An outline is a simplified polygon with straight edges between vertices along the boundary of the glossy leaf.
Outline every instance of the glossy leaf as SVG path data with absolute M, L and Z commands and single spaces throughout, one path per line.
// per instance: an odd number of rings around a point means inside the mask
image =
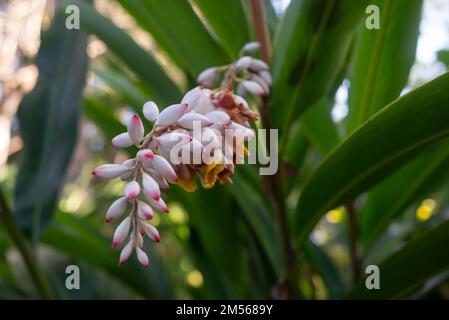
M 296 209 L 294 226 L 298 244 L 302 244 L 311 230 L 325 212 L 349 201 L 381 180 L 412 158 L 425 147 L 449 135 L 449 112 L 446 106 L 449 102 L 449 92 L 446 88 L 449 84 L 449 72 L 403 96 L 380 111 L 331 152 L 306 183 L 303 190 Z
M 350 132 L 386 104 L 397 98 L 406 85 L 410 69 L 414 61 L 420 22 L 422 2 L 421 0 L 379 0 L 371 3 L 380 9 L 380 29 L 367 29 L 365 23 L 361 25 L 354 52 L 352 70 L 349 80 L 351 84 L 349 92 L 348 132 Z

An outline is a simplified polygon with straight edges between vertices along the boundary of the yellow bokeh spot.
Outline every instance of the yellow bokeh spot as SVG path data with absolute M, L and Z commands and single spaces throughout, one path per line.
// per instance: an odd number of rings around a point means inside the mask
M 430 199 L 425 199 L 416 210 L 416 216 L 417 220 L 423 222 L 429 220 L 435 210 L 437 205 L 435 200 L 428 198 Z
M 334 209 L 327 212 L 326 216 L 326 220 L 331 223 L 339 223 L 343 221 L 344 211 L 344 209 L 342 208 L 336 208 L 338 209 Z
M 202 273 L 197 270 L 193 270 L 187 274 L 186 280 L 189 285 L 193 287 L 198 288 L 202 286 L 203 284 L 203 277 Z

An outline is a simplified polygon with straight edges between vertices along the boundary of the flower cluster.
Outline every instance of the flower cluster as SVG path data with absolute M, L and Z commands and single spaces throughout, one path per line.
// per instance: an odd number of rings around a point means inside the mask
M 257 50 L 258 43 L 249 43 L 242 49 L 240 58 L 236 62 L 229 65 L 207 69 L 198 76 L 199 86 L 187 92 L 180 103 L 171 105 L 160 111 L 156 103 L 149 101 L 143 105 L 143 114 L 146 120 L 153 124 L 151 131 L 146 136 L 142 120 L 136 113 L 131 117 L 127 126 L 127 131 L 118 135 L 112 139 L 112 145 L 118 148 L 126 148 L 135 145 L 138 149 L 135 158 L 127 160 L 120 164 L 105 164 L 95 169 L 92 174 L 97 177 L 105 179 L 119 178 L 126 182 L 123 196 L 111 204 L 104 219 L 108 222 L 121 218 L 130 206 L 130 212 L 120 223 L 116 229 L 113 238 L 113 247 L 118 247 L 127 240 L 120 254 L 119 264 L 125 263 L 134 250 L 140 263 L 146 267 L 149 263 L 148 257 L 143 250 L 143 235 L 156 242 L 160 241 L 159 231 L 149 222 L 154 216 L 154 210 L 170 212 L 161 195 L 161 189 L 169 189 L 169 183 L 177 184 L 188 191 L 194 191 L 196 187 L 195 177 L 198 176 L 203 188 L 212 188 L 217 181 L 224 184 L 232 182 L 235 166 L 240 157 L 247 155 L 244 139 L 236 139 L 236 135 L 231 135 L 231 139 L 225 139 L 229 132 L 240 134 L 249 140 L 256 137 L 249 123 L 257 119 L 257 114 L 251 110 L 247 102 L 242 96 L 233 93 L 234 85 L 241 94 L 267 95 L 271 82 L 268 66 L 262 61 L 242 54 Z M 217 90 L 211 89 L 222 75 L 222 84 Z

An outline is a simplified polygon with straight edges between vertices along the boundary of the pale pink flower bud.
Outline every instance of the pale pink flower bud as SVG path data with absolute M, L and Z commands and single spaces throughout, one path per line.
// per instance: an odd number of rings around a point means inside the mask
M 131 235 L 130 237 L 133 242 L 133 247 L 142 247 L 143 245 L 143 240 L 142 233 L 144 233 L 142 229 L 138 223 L 137 226 L 139 232 L 136 233 L 136 232 L 131 233 Z
M 93 175 L 100 178 L 108 179 L 112 179 L 116 178 L 120 176 L 124 173 L 130 169 L 126 167 L 118 164 L 105 164 L 96 168 L 92 173 L 92 175 Z
M 126 181 L 133 175 L 133 171 L 131 170 L 129 171 L 128 171 L 124 173 L 120 176 L 120 178 L 122 181 Z
M 114 233 L 112 246 L 115 248 L 118 247 L 128 234 L 130 229 L 131 222 L 131 218 L 128 216 L 120 223 Z
M 269 90 L 269 86 L 260 76 L 256 75 L 253 75 L 250 79 L 260 85 L 264 92 L 264 94 L 268 94 L 270 89 Z
M 121 216 L 125 211 L 127 207 L 128 201 L 129 200 L 125 197 L 121 197 L 112 203 L 112 204 L 109 208 L 105 217 L 105 222 L 109 222 Z
M 119 261 L 119 265 L 121 265 L 125 263 L 128 259 L 133 251 L 134 245 L 132 240 L 130 240 L 124 247 L 121 252 Z
M 249 109 L 249 107 L 248 103 L 243 97 L 239 95 L 235 95 L 234 101 L 235 99 L 236 104 L 241 105 L 243 105 L 244 108 Z
M 241 69 L 242 70 L 247 69 L 249 68 L 251 64 L 254 59 L 248 56 L 243 56 L 237 61 L 235 65 L 237 69 Z
M 122 166 L 124 166 L 128 168 L 132 168 L 133 167 L 135 163 L 134 159 L 128 159 L 121 163 Z
M 158 183 L 149 175 L 145 173 L 142 173 L 142 183 L 144 191 L 146 195 L 151 197 L 156 200 L 159 200 L 160 196 L 160 189 Z
M 205 128 L 202 130 L 201 137 L 201 142 L 203 146 L 209 146 L 209 148 L 217 148 L 221 146 L 221 134 L 217 131 L 219 130 L 209 128 Z
M 178 178 L 174 170 L 170 164 L 166 159 L 161 156 L 157 155 L 154 155 L 154 157 L 151 161 L 151 163 L 154 169 L 162 175 L 163 177 L 172 182 L 177 182 Z
M 153 177 L 158 184 L 161 189 L 167 189 L 170 187 L 168 183 L 165 178 L 160 175 L 160 174 L 153 169 L 148 169 L 148 172 L 150 172 L 152 177 Z
M 202 143 L 196 139 L 192 139 L 192 141 L 188 144 L 183 145 L 182 148 L 185 152 L 189 152 L 195 154 L 201 154 L 204 148 Z
M 200 73 L 197 79 L 198 83 L 207 87 L 211 87 L 214 85 L 218 78 L 218 70 L 216 67 L 212 67 L 206 69 Z
M 132 182 L 127 183 L 125 187 L 124 192 L 125 197 L 129 200 L 133 200 L 137 198 L 140 192 L 140 188 L 139 184 L 135 181 L 130 181 Z
M 129 136 L 135 145 L 141 144 L 140 143 L 143 138 L 144 132 L 144 128 L 142 122 L 140 118 L 137 114 L 134 114 L 131 118 L 128 124 L 128 132 Z
M 176 122 L 186 111 L 188 107 L 188 105 L 184 103 L 180 104 L 177 104 L 171 105 L 164 109 L 160 114 L 155 124 L 157 126 L 166 127 Z
M 168 213 L 169 211 L 168 207 L 165 202 L 162 198 L 162 197 L 157 201 L 155 200 L 151 197 L 147 197 L 148 200 L 150 204 L 154 209 L 164 212 Z
M 160 236 L 158 231 L 154 226 L 149 223 L 143 222 L 140 223 L 146 235 L 152 240 L 156 242 L 160 242 Z
M 138 214 L 141 219 L 146 220 L 151 220 L 154 216 L 153 210 L 152 209 L 149 205 L 142 201 L 138 201 Z
M 195 108 L 198 102 L 201 97 L 202 91 L 200 87 L 195 87 L 186 93 L 181 101 L 182 104 L 188 104 L 189 108 L 188 107 L 189 110 Z
M 136 154 L 136 158 L 143 162 L 152 159 L 154 157 L 154 153 L 149 149 L 141 149 L 143 150 L 139 150 Z
M 260 77 L 270 86 L 272 85 L 272 77 L 269 71 L 264 70 L 259 73 Z
M 136 246 L 136 251 L 138 260 L 144 267 L 148 267 L 149 264 L 149 260 L 147 255 L 141 248 L 137 247 Z
M 152 122 L 156 121 L 159 115 L 159 110 L 155 102 L 151 101 L 149 101 L 145 103 L 143 107 L 143 111 L 144 117 L 148 120 Z
M 166 148 L 170 148 L 178 144 L 179 143 L 184 144 L 190 142 L 192 139 L 192 137 L 188 135 L 181 133 L 175 132 L 171 132 L 162 135 L 159 137 L 157 139 L 161 147 Z
M 264 71 L 269 69 L 269 67 L 264 61 L 257 59 L 252 59 L 250 65 L 250 69 L 254 70 L 255 71 Z
M 239 83 L 236 90 L 237 95 L 241 96 L 245 96 L 247 94 L 247 90 L 245 88 L 242 83 Z
M 126 148 L 131 146 L 134 144 L 129 135 L 127 132 L 115 136 L 112 140 L 112 144 L 114 147 L 121 148 Z
M 240 134 L 247 138 L 249 139 L 247 140 L 251 140 L 255 138 L 255 134 L 254 130 L 241 125 L 234 122 L 231 122 L 227 128 L 227 129 L 231 129 L 234 130 L 234 135 L 237 136 Z
M 184 128 L 193 130 L 192 129 L 194 128 L 194 124 L 199 125 L 199 127 L 207 127 L 213 124 L 213 121 L 201 114 L 193 112 L 190 112 L 185 114 L 176 122 Z
M 243 52 L 246 52 L 251 53 L 256 51 L 260 48 L 260 44 L 257 42 L 250 42 L 246 44 L 245 44 L 243 48 L 242 49 Z
M 206 114 L 206 117 L 212 120 L 214 124 L 213 128 L 214 127 L 215 127 L 219 128 L 226 124 L 230 121 L 230 117 L 227 113 L 222 111 L 216 110 L 217 111 L 213 111 Z
M 265 92 L 263 88 L 257 83 L 253 81 L 243 81 L 242 84 L 247 91 L 251 93 L 259 96 L 264 94 Z

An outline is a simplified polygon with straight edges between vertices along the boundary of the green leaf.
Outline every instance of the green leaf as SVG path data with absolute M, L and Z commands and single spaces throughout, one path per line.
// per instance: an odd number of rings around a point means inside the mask
M 181 97 L 180 91 L 150 54 L 143 49 L 124 31 L 116 26 L 109 20 L 100 14 L 89 4 L 81 0 L 62 0 L 65 5 L 72 4 L 76 5 L 80 8 L 81 26 L 82 28 L 94 34 L 106 44 L 110 50 L 124 62 L 130 70 L 131 70 L 145 83 L 152 92 L 153 99 L 162 104 L 167 104 L 172 103 Z
M 197 75 L 207 67 L 222 65 L 228 61 L 228 57 L 212 37 L 196 15 L 188 1 L 183 0 L 155 1 L 148 0 L 144 1 L 140 0 L 119 0 L 119 2 L 129 13 L 135 17 L 137 22 L 147 31 L 152 35 L 163 50 L 167 52 L 180 67 L 188 71 L 191 77 L 196 78 Z
M 330 153 L 308 180 L 305 185 L 296 208 L 294 226 L 298 244 L 302 244 L 311 230 L 325 212 L 349 201 L 381 180 L 412 158 L 427 146 L 449 135 L 449 111 L 447 107 L 449 100 L 449 72 L 435 79 L 403 96 L 381 110 Z
M 225 1 L 219 0 L 194 0 L 194 2 L 199 8 L 218 37 L 222 45 L 227 51 L 229 55 L 233 58 L 237 57 L 240 49 L 249 41 L 249 33 L 244 10 L 242 6 L 241 0 L 229 0 Z
M 360 213 L 360 225 L 362 241 L 368 247 L 385 229 L 391 221 L 398 216 L 410 205 L 422 200 L 429 195 L 430 192 L 439 186 L 441 182 L 447 178 L 449 165 L 449 143 L 443 143 L 433 150 L 426 152 L 407 164 L 384 181 L 379 184 L 370 191 L 363 209 Z
M 383 106 L 397 98 L 406 84 L 410 69 L 414 61 L 420 22 L 422 2 L 421 0 L 378 0 L 371 3 L 379 7 L 380 13 L 380 29 L 369 29 L 362 24 L 356 42 L 352 70 L 350 78 L 348 125 L 348 132 L 352 131 Z
M 307 0 L 303 1 L 292 1 L 289 6 L 276 35 L 273 48 L 272 72 L 274 81 L 271 99 L 269 104 L 270 116 L 274 127 L 278 127 L 288 131 L 291 124 L 297 117 L 320 98 L 331 92 L 338 76 L 344 64 L 351 42 L 353 31 L 364 13 L 365 1 L 329 0 Z
M 365 286 L 365 280 L 360 281 L 360 285 L 355 288 L 347 297 L 351 299 L 396 299 L 412 293 L 415 290 L 429 278 L 448 269 L 449 267 L 449 256 L 447 253 L 447 244 L 449 240 L 449 220 L 434 229 L 428 231 L 411 241 L 402 249 L 390 257 L 379 266 L 380 274 L 380 290 L 368 290 Z
M 58 196 L 62 187 L 66 171 L 76 142 L 82 95 L 86 75 L 87 61 L 86 49 L 87 37 L 83 31 L 66 29 L 64 23 L 64 16 L 57 14 L 49 30 L 43 34 L 41 47 L 38 54 L 36 63 L 39 70 L 39 77 L 35 88 L 25 97 L 20 105 L 18 113 L 22 138 L 24 143 L 16 181 L 14 203 L 16 220 L 26 233 L 32 233 L 33 242 L 36 242 L 42 230 L 51 220 Z
M 447 68 L 449 68 L 449 50 L 439 50 L 437 53 L 437 59 L 443 63 L 444 63 Z
M 147 298 L 158 298 L 162 299 L 172 298 L 171 288 L 167 280 L 160 263 L 153 252 L 154 248 L 144 250 L 149 254 L 151 267 L 147 269 L 143 268 L 136 260 L 132 258 L 123 266 L 118 266 L 118 261 L 119 251 L 113 251 L 110 246 L 110 241 L 99 234 L 97 229 L 92 227 L 85 218 L 77 218 L 66 213 L 59 212 L 54 222 L 43 236 L 43 242 L 60 251 L 72 257 L 86 262 L 105 271 L 120 280 L 125 284 L 141 295 Z

